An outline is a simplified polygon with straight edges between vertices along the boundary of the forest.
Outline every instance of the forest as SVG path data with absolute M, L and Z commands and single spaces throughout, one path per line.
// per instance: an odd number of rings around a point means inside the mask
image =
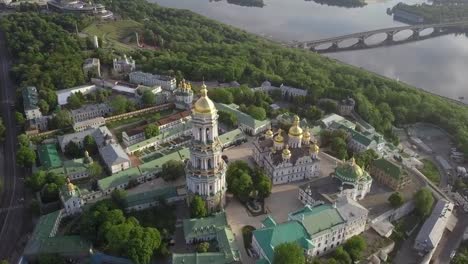
M 306 106 L 316 105 L 319 98 L 329 98 L 339 100 L 351 96 L 356 100 L 358 113 L 387 137 L 392 135 L 392 126 L 400 126 L 416 122 L 428 122 L 440 126 L 455 136 L 461 148 L 468 154 L 468 112 L 465 105 L 459 103 L 349 65 L 303 50 L 287 48 L 244 31 L 220 23 L 189 11 L 166 8 L 141 0 L 98 0 L 124 19 L 132 19 L 141 23 L 158 38 L 159 47 L 155 50 L 138 50 L 131 54 L 144 71 L 180 76 L 190 80 L 217 80 L 223 82 L 237 81 L 254 88 L 267 79 L 274 85 L 284 84 L 309 90 L 308 95 L 304 100 Z M 2 19 L 2 27 L 7 33 L 8 43 L 12 51 L 19 58 L 14 71 L 15 76 L 21 85 L 35 85 L 46 91 L 71 87 L 82 82 L 83 77 L 79 67 L 83 56 L 80 52 L 80 41 L 66 30 L 72 32 L 62 20 L 50 18 L 30 13 L 11 16 Z M 105 57 L 108 61 L 109 55 L 102 52 L 96 56 Z
M 393 10 L 397 9 L 405 11 L 419 16 L 424 18 L 425 23 L 435 23 L 468 20 L 468 5 L 446 5 L 420 4 L 410 5 L 399 2 L 393 9 Z

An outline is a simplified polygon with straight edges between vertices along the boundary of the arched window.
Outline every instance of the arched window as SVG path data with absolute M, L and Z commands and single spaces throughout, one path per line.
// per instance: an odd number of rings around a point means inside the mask
M 210 129 L 208 128 L 206 128 L 206 138 L 207 140 L 210 139 Z
M 208 162 L 208 169 L 211 169 L 212 167 L 212 160 L 210 159 L 209 158 L 207 164 Z
M 198 140 L 202 141 L 202 128 L 199 128 L 199 131 Z

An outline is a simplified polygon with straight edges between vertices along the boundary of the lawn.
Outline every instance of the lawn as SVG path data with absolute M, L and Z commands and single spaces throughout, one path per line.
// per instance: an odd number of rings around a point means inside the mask
M 143 25 L 133 20 L 116 20 L 118 21 L 100 22 L 96 22 L 85 28 L 83 32 L 91 36 L 97 36 L 103 40 L 103 48 L 108 48 L 118 50 L 124 52 L 129 52 L 133 50 L 137 47 L 135 40 L 135 32 L 141 32 L 143 28 Z M 133 41 L 128 41 L 131 39 Z
M 437 167 L 432 161 L 425 159 L 422 160 L 422 161 L 424 165 L 423 169 L 420 171 L 432 182 L 438 185 L 440 182 L 440 173 Z

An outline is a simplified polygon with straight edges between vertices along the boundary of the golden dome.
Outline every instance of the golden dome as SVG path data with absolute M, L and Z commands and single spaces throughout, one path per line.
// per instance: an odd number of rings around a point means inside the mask
M 281 134 L 282 132 L 281 128 L 280 130 L 279 128 L 277 136 L 274 138 L 274 141 L 277 143 L 283 143 L 284 139 Z
M 291 150 L 290 152 L 289 147 L 287 144 L 283 150 L 282 154 L 284 158 L 289 158 L 291 155 Z
M 357 164 L 356 163 L 354 158 L 353 156 L 350 160 L 350 163 L 352 167 L 352 169 L 355 175 L 359 178 L 363 176 L 364 174 L 364 172 L 362 168 Z
M 314 153 L 318 153 L 320 149 L 318 145 L 314 142 L 310 147 L 310 151 Z
M 301 137 L 303 133 L 303 131 L 301 127 L 300 129 L 299 122 L 300 120 L 298 116 L 296 114 L 294 117 L 293 123 L 290 129 L 288 134 L 291 136 L 297 137 Z
M 309 138 L 310 140 L 311 135 L 308 128 L 307 127 L 303 133 L 303 135 L 304 139 L 305 139 Z
M 265 134 L 266 137 L 271 138 L 273 137 L 273 133 L 271 129 L 268 129 Z
M 195 112 L 200 113 L 213 113 L 216 109 L 214 103 L 208 98 L 207 93 L 206 85 L 203 83 L 201 91 L 201 97 L 195 102 L 194 107 Z

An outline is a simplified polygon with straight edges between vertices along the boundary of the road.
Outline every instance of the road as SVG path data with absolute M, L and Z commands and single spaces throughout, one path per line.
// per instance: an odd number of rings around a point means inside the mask
M 28 214 L 26 208 L 22 206 L 20 199 L 24 197 L 24 182 L 18 178 L 23 176 L 24 172 L 20 169 L 16 167 L 15 155 L 17 146 L 16 139 L 18 132 L 13 112 L 16 93 L 15 87 L 10 79 L 9 72 L 10 67 L 9 56 L 6 46 L 4 33 L 0 31 L 0 95 L 1 99 L 0 106 L 1 112 L 6 128 L 6 137 L 5 142 L 1 147 L 0 157 L 2 162 L 0 178 L 2 176 L 3 186 L 3 192 L 0 202 L 0 239 L 0 259 L 7 259 L 12 263 L 16 262 L 21 254 L 22 250 L 21 240 L 26 230 L 27 223 L 30 223 L 31 218 Z

